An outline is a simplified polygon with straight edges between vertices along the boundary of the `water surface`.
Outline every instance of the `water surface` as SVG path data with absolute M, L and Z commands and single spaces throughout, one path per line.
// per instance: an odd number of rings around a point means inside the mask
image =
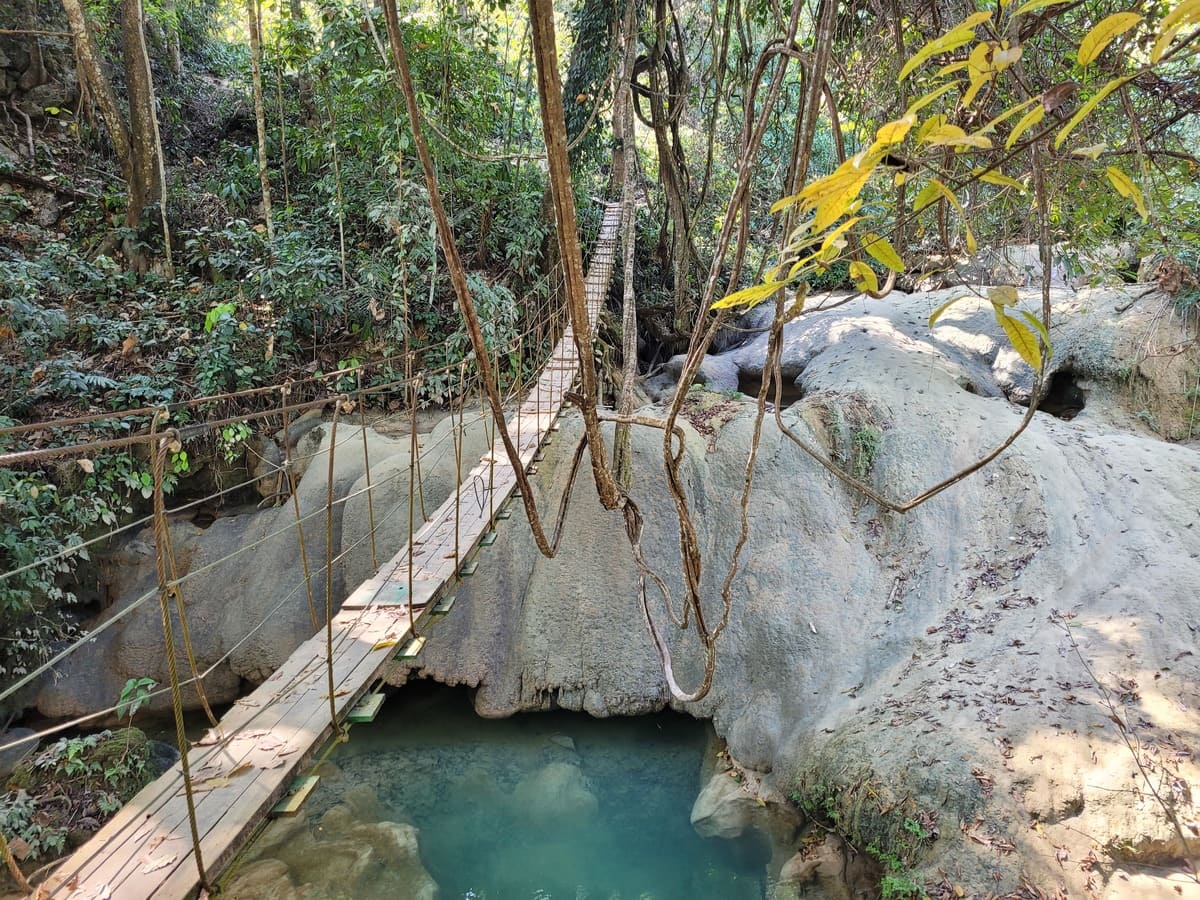
M 324 841 L 336 838 L 322 814 L 342 803 L 372 809 L 366 816 L 417 827 L 421 862 L 440 888 L 440 897 L 485 900 L 735 900 L 765 897 L 767 850 L 756 842 L 701 839 L 690 826 L 689 813 L 698 792 L 710 726 L 679 715 L 600 720 L 572 713 L 529 714 L 503 720 L 484 720 L 474 714 L 467 691 L 415 684 L 393 694 L 374 723 L 353 727 L 350 741 L 333 753 L 331 770 L 308 804 L 307 819 Z M 376 895 L 396 898 L 394 885 Z

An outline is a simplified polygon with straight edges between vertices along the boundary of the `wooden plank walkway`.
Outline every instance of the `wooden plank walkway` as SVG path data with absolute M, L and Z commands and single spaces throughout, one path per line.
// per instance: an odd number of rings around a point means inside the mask
M 188 756 L 195 792 L 195 807 L 203 861 L 210 880 L 226 868 L 316 752 L 333 736 L 328 687 L 326 633 L 321 628 L 251 695 L 237 702 L 209 735 L 193 746 Z M 412 598 L 408 598 L 410 547 L 406 546 L 352 593 L 333 620 L 334 709 L 340 723 L 367 690 L 385 673 L 409 638 L 410 611 L 415 621 L 458 581 L 461 570 L 492 526 L 492 518 L 515 491 L 516 476 L 504 453 L 488 454 L 463 480 L 461 488 L 431 515 L 412 539 Z M 186 805 L 181 764 L 177 765 L 141 792 L 54 873 L 44 886 L 44 896 L 133 900 L 192 897 L 200 888 Z M 559 414 L 579 367 L 569 327 L 508 427 L 517 440 L 522 464 L 528 468 Z M 593 326 L 603 305 L 611 277 L 620 218 L 619 205 L 608 206 L 586 282 L 588 313 Z

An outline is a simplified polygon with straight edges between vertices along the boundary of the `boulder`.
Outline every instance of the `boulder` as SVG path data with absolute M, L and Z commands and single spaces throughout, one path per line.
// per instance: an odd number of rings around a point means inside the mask
M 743 783 L 731 777 L 731 773 L 723 772 L 712 776 L 695 801 L 690 816 L 690 820 L 697 833 L 703 837 L 714 837 L 728 839 L 739 837 L 755 824 L 759 807 L 754 793 L 746 791 Z
M 16 769 L 38 746 L 38 739 L 37 732 L 28 728 L 12 728 L 5 731 L 0 732 L 0 747 L 5 748 L 0 751 L 0 782 Z
M 260 859 L 240 867 L 223 892 L 230 900 L 294 900 L 299 894 L 286 864 L 278 860 L 270 859 Z
M 589 789 L 580 766 L 571 763 L 558 761 L 550 763 L 519 781 L 513 791 L 512 804 L 517 813 L 536 827 L 551 828 L 574 823 L 586 822 L 598 813 L 599 803 Z
M 335 557 L 346 554 L 334 564 L 332 605 L 335 611 L 349 591 L 373 574 L 366 497 L 363 437 L 360 427 L 343 423 L 338 428 L 334 455 L 332 516 L 326 516 L 331 428 L 318 424 L 296 445 L 305 473 L 297 488 L 309 578 L 305 576 L 292 502 L 264 510 L 249 509 L 218 517 L 207 528 L 179 519 L 169 526 L 178 571 L 187 578 L 181 587 L 197 668 L 212 670 L 203 683 L 210 704 L 230 703 L 243 692 L 245 682 L 256 684 L 268 677 L 323 620 L 326 603 L 326 526 L 331 529 Z M 128 678 L 150 677 L 165 685 L 169 678 L 163 653 L 153 535 L 147 528 L 117 550 L 105 565 L 112 605 L 89 625 L 95 635 L 43 682 L 36 701 L 39 712 L 50 717 L 81 716 L 112 705 Z M 377 557 L 382 564 L 399 551 L 407 538 L 409 440 L 388 438 L 367 429 L 366 452 L 371 461 L 373 506 L 377 519 Z M 447 428 L 422 437 L 422 489 L 426 511 L 432 513 L 457 485 L 454 451 Z M 462 443 L 462 471 L 472 468 L 487 447 L 484 429 L 477 424 Z M 181 633 L 176 633 L 180 672 L 189 671 Z M 169 698 L 163 696 L 149 703 L 152 713 L 169 711 Z M 193 689 L 184 688 L 184 706 L 198 709 L 199 699 Z
M 328 897 L 401 896 L 415 900 L 437 900 L 439 888 L 421 862 L 417 829 L 410 825 L 386 821 L 364 822 L 350 806 L 336 805 L 325 813 L 314 831 L 305 818 L 275 820 L 250 851 L 253 861 L 239 871 L 226 890 L 231 897 L 257 900 L 278 897 Z

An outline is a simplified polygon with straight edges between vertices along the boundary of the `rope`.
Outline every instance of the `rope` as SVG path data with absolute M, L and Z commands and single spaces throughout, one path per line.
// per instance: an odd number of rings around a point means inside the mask
M 378 570 L 379 566 L 377 548 L 375 537 L 375 526 L 373 496 L 371 478 L 371 470 L 367 436 L 367 426 L 365 414 L 365 406 L 360 397 L 357 403 L 359 412 L 360 424 L 360 431 L 362 438 L 364 467 L 368 513 L 368 520 L 373 568 Z M 361 396 L 361 372 L 358 378 L 358 385 Z M 412 462 L 410 457 L 410 467 Z
M 326 635 L 328 696 L 332 728 L 336 733 L 339 729 L 339 725 L 336 710 L 332 624 L 333 616 L 332 604 L 333 576 L 333 546 L 332 525 L 336 434 L 341 404 L 346 398 L 342 398 L 339 402 L 335 403 L 332 421 L 327 480 L 326 525 L 326 561 L 325 622 Z
M 160 438 L 158 448 L 153 458 L 156 563 L 161 614 L 171 687 L 172 703 L 185 792 L 186 803 L 195 861 L 201 886 L 208 891 L 209 885 L 203 861 L 200 838 L 196 816 L 189 760 L 190 744 L 187 739 L 184 723 L 183 708 L 172 624 L 168 602 L 168 585 L 165 560 L 166 532 L 165 505 L 163 499 L 163 474 L 165 458 L 169 448 L 169 439 Z

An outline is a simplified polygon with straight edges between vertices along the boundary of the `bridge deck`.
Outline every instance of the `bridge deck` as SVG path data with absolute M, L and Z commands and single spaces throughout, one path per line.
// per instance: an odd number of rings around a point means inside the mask
M 195 792 L 195 807 L 203 861 L 211 879 L 225 868 L 313 756 L 333 734 L 329 700 L 325 630 L 318 631 L 254 692 L 236 703 L 209 736 L 193 745 L 188 756 Z M 181 764 L 177 765 L 141 792 L 60 867 L 43 888 L 50 896 L 82 898 L 178 898 L 193 895 L 200 887 L 187 812 Z M 377 574 L 355 590 L 333 620 L 334 705 L 339 722 L 388 667 L 409 637 L 409 606 L 392 604 L 409 583 L 409 548 L 406 544 Z M 412 610 L 416 619 L 458 580 L 460 570 L 492 525 L 491 517 L 514 492 L 517 479 L 506 457 L 498 451 L 493 460 L 486 456 L 463 480 L 460 490 L 440 506 L 413 537 Z M 507 427 L 518 441 L 522 465 L 528 466 L 560 412 L 579 366 L 570 328 L 560 340 L 531 392 Z M 594 323 L 608 290 L 620 217 L 618 205 L 607 209 L 586 283 L 589 318 Z

